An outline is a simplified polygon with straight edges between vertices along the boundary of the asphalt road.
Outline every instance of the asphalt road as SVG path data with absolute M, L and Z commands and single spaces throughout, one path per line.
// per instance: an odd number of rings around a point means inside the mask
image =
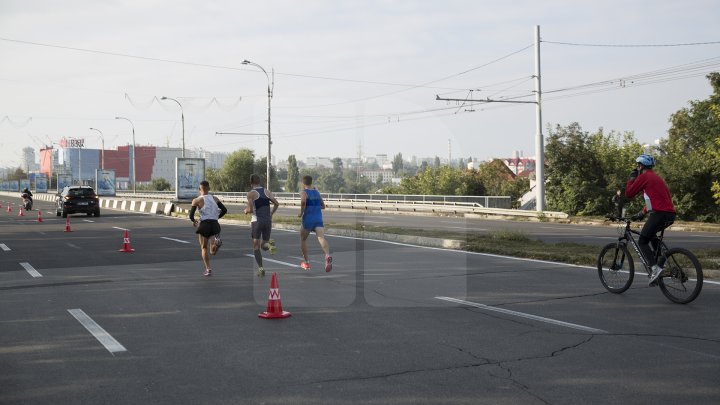
M 298 234 L 294 232 L 273 231 L 280 251 L 265 260 L 265 270 L 277 272 L 284 309 L 293 313 L 289 319 L 267 320 L 256 317 L 265 309 L 270 279 L 255 278 L 248 226 L 223 224 L 223 247 L 212 259 L 213 277 L 204 279 L 195 235 L 188 220 L 105 210 L 100 218 L 71 217 L 72 232 L 64 232 L 66 220 L 48 215 L 38 224 L 35 211 L 23 218 L 6 212 L 0 210 L 0 404 L 236 404 L 240 403 L 345 404 L 577 404 L 637 403 L 716 404 L 720 399 L 720 284 L 708 281 L 697 301 L 685 306 L 672 304 L 640 277 L 626 294 L 614 295 L 604 291 L 593 269 L 560 264 L 341 237 L 329 237 L 336 265 L 330 274 L 322 270 L 322 256 L 315 240 L 311 240 L 312 270 L 300 271 Z M 120 253 L 124 230 L 128 230 L 134 253 Z

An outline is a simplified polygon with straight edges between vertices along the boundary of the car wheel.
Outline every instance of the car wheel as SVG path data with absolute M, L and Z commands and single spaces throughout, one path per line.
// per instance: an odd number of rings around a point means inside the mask
M 63 210 L 62 212 L 62 216 L 63 218 L 67 218 L 68 214 L 67 211 Z
M 89 217 L 92 215 L 92 212 L 88 211 L 87 213 L 86 211 L 86 216 Z
M 95 212 L 95 217 L 100 217 L 100 211 L 98 208 Z
M 56 210 L 56 216 L 61 216 L 61 212 L 58 210 Z

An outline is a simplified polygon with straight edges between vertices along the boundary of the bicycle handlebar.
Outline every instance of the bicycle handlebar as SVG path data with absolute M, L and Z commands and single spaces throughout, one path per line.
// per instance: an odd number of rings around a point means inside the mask
M 630 217 L 619 217 L 611 215 L 606 215 L 605 218 L 611 221 L 616 222 L 631 222 L 634 220 Z

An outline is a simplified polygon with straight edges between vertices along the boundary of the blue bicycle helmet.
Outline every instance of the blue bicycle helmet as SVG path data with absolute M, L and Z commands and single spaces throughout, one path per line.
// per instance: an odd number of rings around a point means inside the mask
M 644 166 L 648 168 L 650 168 L 654 167 L 655 163 L 655 159 L 651 155 L 647 154 L 643 154 L 639 156 L 638 156 L 635 163 L 639 163 Z

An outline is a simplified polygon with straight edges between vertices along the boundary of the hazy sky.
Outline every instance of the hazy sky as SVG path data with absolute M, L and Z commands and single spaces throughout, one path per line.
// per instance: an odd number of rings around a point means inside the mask
M 272 106 L 273 155 L 280 160 L 293 153 L 301 159 L 311 156 L 356 157 L 360 146 L 364 155 L 447 156 L 449 140 L 453 156 L 486 158 L 510 156 L 515 149 L 534 156 L 535 109 L 533 104 L 503 104 L 461 105 L 436 100 L 436 95 L 446 98 L 476 98 L 533 100 L 534 26 L 540 25 L 543 103 L 543 127 L 579 122 L 584 130 L 631 131 L 644 143 L 666 136 L 669 116 L 692 100 L 705 99 L 712 91 L 704 75 L 720 69 L 720 44 L 689 46 L 578 46 L 555 43 L 626 45 L 666 45 L 720 41 L 720 3 L 716 0 L 602 1 L 389 1 L 341 0 L 265 1 L 78 1 L 0 0 L 0 167 L 21 165 L 21 149 L 29 145 L 36 149 L 64 138 L 85 138 L 87 147 L 100 148 L 100 135 L 89 127 L 102 130 L 108 150 L 131 142 L 131 124 L 113 118 L 124 115 L 135 124 L 137 145 L 181 146 L 180 108 L 174 102 L 153 100 L 165 96 L 178 99 L 185 109 L 186 147 L 228 152 L 247 146 L 262 155 L 266 154 L 266 136 L 217 136 L 216 132 L 266 133 L 268 79 L 259 69 L 241 64 L 246 58 L 275 73 Z

